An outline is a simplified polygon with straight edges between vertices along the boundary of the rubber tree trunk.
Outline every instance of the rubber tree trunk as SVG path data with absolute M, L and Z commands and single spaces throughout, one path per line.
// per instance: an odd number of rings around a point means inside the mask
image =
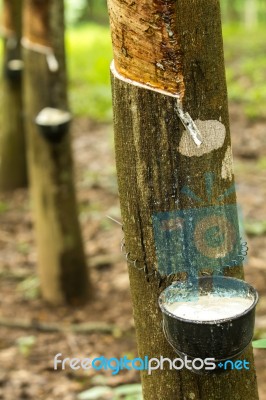
M 224 65 L 219 1 L 213 0 L 177 1 L 149 0 L 135 1 L 109 0 L 108 4 L 113 42 L 114 60 L 111 69 L 114 117 L 115 146 L 119 191 L 127 257 L 139 355 L 160 358 L 161 355 L 173 359 L 177 357 L 164 337 L 162 326 L 162 317 L 158 307 L 158 296 L 174 280 L 184 278 L 190 274 L 199 275 L 204 272 L 204 264 L 198 271 L 192 261 L 196 254 L 212 251 L 204 241 L 204 225 L 193 238 L 199 253 L 190 253 L 191 245 L 187 243 L 183 255 L 183 268 L 164 273 L 160 256 L 166 250 L 156 235 L 156 221 L 163 216 L 168 233 L 178 227 L 180 213 L 191 210 L 192 219 L 205 208 L 209 210 L 218 205 L 222 213 L 218 222 L 211 214 L 208 224 L 222 233 L 223 239 L 218 246 L 218 253 L 213 254 L 214 264 L 219 264 L 218 272 L 241 278 L 244 274 L 241 265 L 228 268 L 223 267 L 223 256 L 229 252 L 232 235 L 225 222 L 227 207 L 232 207 L 235 214 L 235 196 L 228 114 L 228 107 Z M 252 352 L 250 348 L 243 355 L 250 363 L 250 371 L 232 371 L 224 375 L 200 376 L 187 371 L 156 370 L 150 375 L 145 371 L 141 372 L 144 400 L 185 400 L 258 399 Z M 202 144 L 198 147 L 181 122 L 177 110 L 182 106 L 184 112 L 188 112 L 200 130 Z M 171 258 L 181 257 L 177 252 Z M 164 260 L 168 262 L 166 253 Z
M 24 36 L 23 40 L 25 68 L 25 77 L 24 86 L 27 130 L 28 140 L 28 157 L 31 191 L 37 239 L 38 253 L 39 273 L 43 298 L 53 304 L 60 304 L 65 302 L 75 305 L 86 301 L 90 292 L 86 262 L 78 219 L 74 185 L 70 138 L 68 133 L 57 143 L 51 142 L 44 137 L 35 122 L 35 118 L 42 109 L 48 107 L 68 110 L 66 87 L 66 75 L 64 41 L 64 23 L 63 0 L 52 0 L 48 1 L 26 0 L 24 7 Z M 47 63 L 47 54 L 49 59 Z
M 27 176 L 26 157 L 24 127 L 22 100 L 22 83 L 21 78 L 22 70 L 20 38 L 21 40 L 21 19 L 22 5 L 21 1 L 11 0 L 3 2 L 3 15 L 2 28 L 4 45 L 2 91 L 1 101 L 2 105 L 1 110 L 0 152 L 0 190 L 12 190 L 17 188 L 26 186 L 27 182 Z

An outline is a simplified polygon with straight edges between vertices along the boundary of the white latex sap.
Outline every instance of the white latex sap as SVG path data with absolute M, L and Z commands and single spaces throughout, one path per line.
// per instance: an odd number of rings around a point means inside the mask
M 165 304 L 166 310 L 170 312 L 176 316 L 184 319 L 200 321 L 215 321 L 219 320 L 233 317 L 238 315 L 242 313 L 246 310 L 251 306 L 253 302 L 253 298 L 237 297 L 222 297 L 210 294 L 206 295 L 199 296 L 199 298 L 192 301 L 186 301 L 174 302 L 170 304 Z

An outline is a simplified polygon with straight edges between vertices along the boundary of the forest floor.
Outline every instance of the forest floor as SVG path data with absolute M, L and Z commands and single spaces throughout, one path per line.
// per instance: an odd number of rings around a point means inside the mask
M 120 252 L 122 233 L 119 225 L 107 218 L 108 215 L 120 220 L 111 125 L 93 123 L 83 117 L 73 122 L 73 145 L 76 167 L 76 179 L 81 223 L 87 256 L 94 288 L 94 299 L 89 305 L 80 308 L 52 307 L 44 303 L 40 297 L 36 272 L 37 257 L 29 197 L 26 190 L 19 190 L 12 194 L 1 194 L 0 199 L 0 385 L 0 399 L 16 400 L 76 400 L 78 394 L 92 387 L 107 386 L 113 388 L 125 384 L 139 383 L 139 374 L 135 371 L 124 371 L 112 376 L 111 371 L 75 370 L 53 371 L 53 358 L 58 353 L 62 353 L 63 357 L 92 358 L 101 356 L 121 358 L 125 355 L 132 359 L 137 356 L 134 328 L 126 263 Z M 249 252 L 246 268 L 246 279 L 256 287 L 260 295 L 260 301 L 257 308 L 256 337 L 266 338 L 266 226 L 262 221 L 266 221 L 266 147 L 266 121 L 247 122 L 239 105 L 231 105 L 231 124 L 238 197 L 246 223 Z M 261 400 L 266 400 L 266 350 L 255 350 L 255 359 Z M 72 325 L 88 324 L 87 329 L 93 328 L 95 322 L 114 327 L 111 334 L 98 331 L 84 334 L 72 332 L 67 328 Z M 99 395 L 101 400 L 120 398 L 110 393 Z M 53 324 L 62 331 L 46 331 Z M 21 327 L 26 321 L 28 330 Z M 137 398 L 132 395 L 129 399 Z

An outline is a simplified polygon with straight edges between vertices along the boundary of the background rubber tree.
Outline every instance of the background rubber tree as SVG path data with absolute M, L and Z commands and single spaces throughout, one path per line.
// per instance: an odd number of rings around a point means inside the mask
M 199 275 L 204 271 L 193 270 L 192 260 L 196 256 L 190 252 L 188 243 L 184 253 L 186 268 L 173 275 L 160 275 L 160 254 L 165 251 L 163 243 L 156 241 L 156 218 L 164 214 L 170 231 L 178 228 L 172 225 L 171 215 L 184 210 L 217 207 L 222 211 L 221 221 L 225 221 L 228 206 L 236 212 L 236 203 L 229 127 L 227 94 L 224 65 L 220 10 L 219 0 L 167 0 L 125 0 L 108 0 L 114 56 L 114 62 L 111 67 L 113 99 L 116 160 L 120 200 L 127 257 L 139 355 L 160 358 L 161 355 L 173 359 L 177 356 L 165 339 L 162 328 L 162 317 L 158 305 L 158 297 L 162 290 L 178 278 L 184 278 L 189 274 Z M 149 376 L 146 370 L 141 372 L 144 400 L 185 400 L 258 399 L 257 388 L 252 352 L 250 348 L 242 356 L 250 362 L 250 371 L 231 371 L 227 374 L 207 376 L 196 375 L 185 369 L 179 372 L 165 369 L 155 371 Z M 219 248 L 220 253 L 228 254 L 232 237 L 224 222 L 218 222 L 214 219 L 209 221 L 212 227 L 223 233 L 223 240 Z M 179 118 L 183 111 L 189 113 L 200 132 L 202 144 L 198 143 L 199 138 L 192 129 L 188 132 Z M 223 268 L 223 260 L 216 255 L 222 274 L 243 278 L 243 270 L 241 264 L 231 268 Z M 199 232 L 199 243 L 204 234 L 203 228 Z
M 259 12 L 259 2 L 256 0 L 246 0 L 245 3 L 245 24 L 247 29 L 251 29 L 255 27 L 258 23 L 259 15 L 258 10 Z
M 24 127 L 22 100 L 22 83 L 21 76 L 22 72 L 21 51 L 20 38 L 21 40 L 21 24 L 22 2 L 14 0 L 4 0 L 2 12 L 2 31 L 4 44 L 3 65 L 2 90 L 1 101 L 1 119 L 0 142 L 0 190 L 12 190 L 17 188 L 26 186 L 27 182 L 27 174 Z
M 87 269 L 78 218 L 73 177 L 70 137 L 67 133 L 67 123 L 64 119 L 67 114 L 68 106 L 66 88 L 66 73 L 64 39 L 64 7 L 63 0 L 52 0 L 46 1 L 26 0 L 24 4 L 23 23 L 24 21 L 23 40 L 25 69 L 24 92 L 28 146 L 28 158 L 31 192 L 36 232 L 40 281 L 43 298 L 53 304 L 60 304 L 65 302 L 75 305 L 86 301 L 90 292 Z M 42 130 L 36 125 L 35 120 L 38 114 L 47 107 L 52 109 L 47 117 L 43 116 L 39 122 L 45 125 L 44 129 L 51 134 L 50 140 L 41 134 Z M 61 123 L 62 138 L 56 135 L 56 126 Z M 57 115 L 53 114 L 54 109 L 63 110 Z

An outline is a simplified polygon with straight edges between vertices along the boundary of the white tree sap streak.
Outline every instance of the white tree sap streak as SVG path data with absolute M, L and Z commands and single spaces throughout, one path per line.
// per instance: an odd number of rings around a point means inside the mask
M 113 60 L 110 67 L 111 71 L 115 77 L 127 83 L 144 89 L 153 91 L 165 95 L 176 98 L 177 100 L 175 109 L 182 123 L 187 131 L 191 137 L 194 143 L 198 148 L 202 143 L 202 137 L 199 130 L 197 126 L 191 117 L 188 112 L 183 112 L 182 104 L 180 100 L 180 96 L 164 90 L 153 87 L 147 84 L 144 84 L 125 77 L 118 72 L 115 66 L 114 60 Z
M 194 123 L 200 133 L 202 140 L 201 146 L 195 146 L 195 142 L 192 138 L 191 135 L 187 135 L 187 131 L 184 131 L 179 144 L 178 151 L 183 155 L 190 157 L 194 156 L 199 157 L 212 151 L 222 147 L 224 143 L 226 134 L 226 130 L 224 125 L 220 122 L 216 120 L 196 120 Z
M 186 130 L 190 135 L 194 142 L 198 147 L 202 144 L 202 137 L 198 128 L 195 123 L 192 119 L 189 113 L 183 111 L 181 103 L 177 100 L 176 110 L 179 117 Z
M 25 48 L 32 51 L 45 55 L 47 61 L 48 67 L 51 72 L 57 72 L 59 68 L 59 64 L 55 56 L 54 51 L 52 48 L 41 44 L 35 43 L 31 41 L 28 38 L 24 37 L 21 40 L 21 46 Z

